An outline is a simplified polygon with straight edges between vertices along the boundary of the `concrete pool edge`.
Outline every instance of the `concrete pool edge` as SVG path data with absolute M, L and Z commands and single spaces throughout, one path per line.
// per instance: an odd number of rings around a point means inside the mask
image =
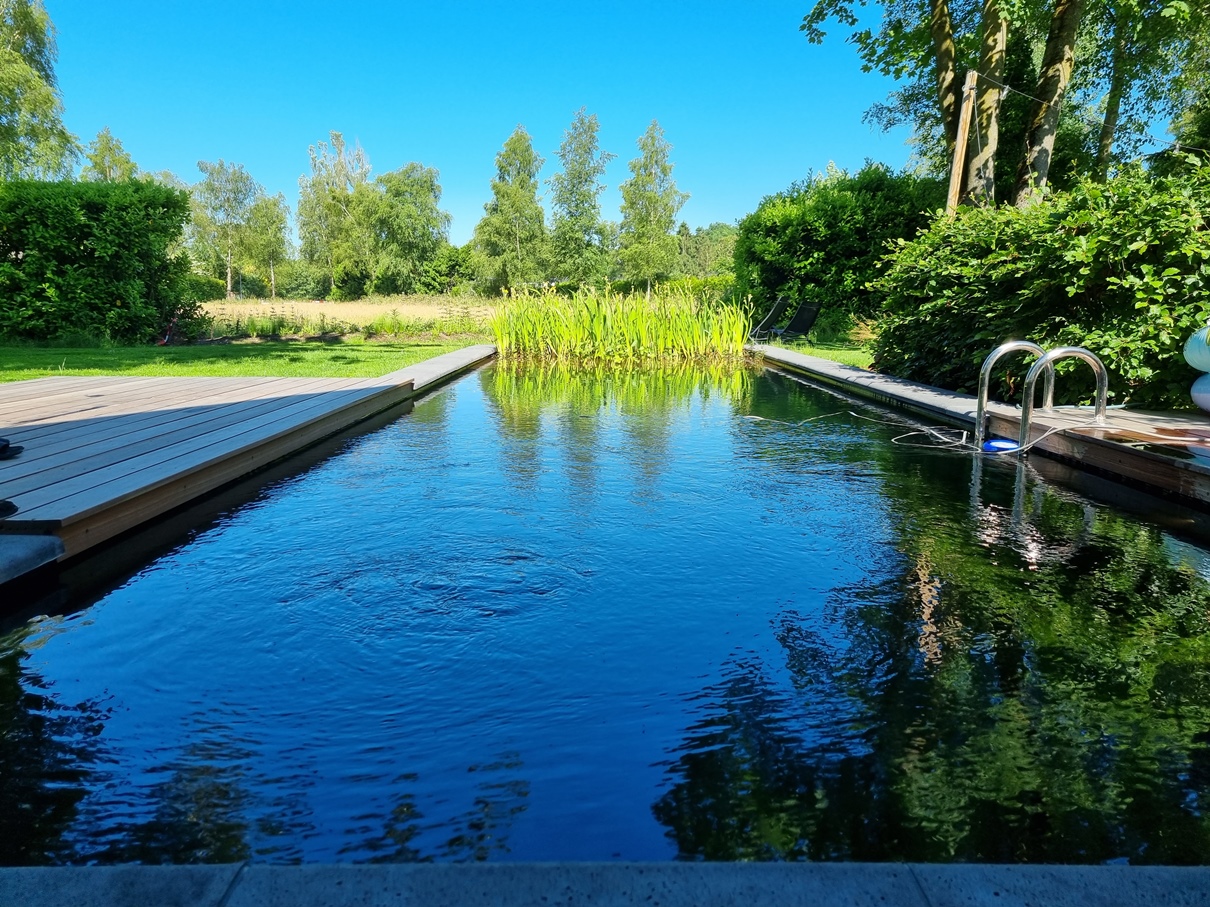
M 1160 907 L 1210 904 L 1210 867 L 851 863 L 546 863 L 331 865 L 291 866 L 228 864 L 193 866 L 34 867 L 0 868 L 0 904 L 4 907 L 187 907 L 371 907 L 414 904 L 435 907 L 549 905 L 646 905 L 650 907 L 714 907 L 773 904 L 781 907 L 878 904 L 884 907 L 958 907 L 964 905 L 1083 907 L 1117 904 L 1145 904 Z

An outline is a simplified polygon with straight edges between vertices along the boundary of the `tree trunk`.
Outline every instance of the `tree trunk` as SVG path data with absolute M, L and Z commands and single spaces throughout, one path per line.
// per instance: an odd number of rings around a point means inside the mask
M 933 42 L 938 99 L 948 150 L 952 154 L 957 137 L 959 110 L 959 91 L 955 67 L 955 46 L 949 9 L 947 0 L 931 0 L 930 31 Z
M 1122 99 L 1126 86 L 1126 39 L 1122 32 L 1127 26 L 1126 17 L 1120 14 L 1115 22 L 1110 64 L 1111 68 L 1108 91 L 1106 98 L 1106 107 L 1099 139 L 1097 156 L 1094 168 L 1094 176 L 1099 182 L 1106 179 L 1112 152 L 1112 147 L 1120 113 Z
M 976 101 L 976 140 L 968 147 L 965 185 L 962 198 L 963 203 L 994 204 L 995 157 L 998 149 L 1000 104 L 1002 97 L 1006 56 L 1008 21 L 1004 16 L 1000 0 L 984 0 L 981 28 L 982 36 L 979 72 L 986 77 L 979 80 Z
M 276 300 L 276 289 L 274 263 L 271 259 L 269 263 L 270 268 L 271 288 L 271 298 Z
M 1025 207 L 1035 199 L 1047 182 L 1062 101 L 1073 70 L 1075 44 L 1082 8 L 1081 0 L 1056 0 L 1041 66 L 1039 79 L 1026 128 L 1024 157 L 1018 171 L 1014 203 L 1019 207 Z
M 233 280 L 232 252 L 229 246 L 226 258 L 226 274 L 227 296 L 228 299 L 234 298 Z

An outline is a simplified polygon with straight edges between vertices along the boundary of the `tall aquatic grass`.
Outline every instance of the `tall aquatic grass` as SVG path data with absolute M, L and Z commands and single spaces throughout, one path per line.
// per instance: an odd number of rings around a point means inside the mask
M 656 291 L 650 299 L 640 294 L 621 295 L 607 291 L 582 291 L 568 298 L 551 292 L 517 294 L 500 302 L 489 322 L 502 360 L 531 360 L 566 363 L 630 364 L 743 358 L 749 327 L 748 312 L 729 303 L 706 305 L 683 291 Z

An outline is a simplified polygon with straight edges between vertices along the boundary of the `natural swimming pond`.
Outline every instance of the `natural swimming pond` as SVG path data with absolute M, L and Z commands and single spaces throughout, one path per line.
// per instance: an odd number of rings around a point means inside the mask
M 1196 543 L 1053 486 L 1013 460 L 979 460 L 934 446 L 902 417 L 769 372 L 563 375 L 489 367 L 466 377 L 301 475 L 279 480 L 108 592 L 58 616 L 34 618 L 0 636 L 0 862 L 776 859 L 1206 863 L 1210 847 L 1210 553 Z

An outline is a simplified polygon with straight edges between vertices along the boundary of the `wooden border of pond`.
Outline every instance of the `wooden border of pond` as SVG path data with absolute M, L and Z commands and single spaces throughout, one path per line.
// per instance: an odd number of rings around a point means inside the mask
M 0 524 L 0 561 L 18 546 L 12 537 L 55 536 L 62 544 L 55 560 L 71 557 L 412 398 L 494 357 L 493 345 L 476 345 L 409 366 L 376 379 L 53 377 L 0 385 L 0 436 L 26 449 L 16 458 L 0 462 L 0 499 L 10 499 L 20 510 Z M 22 560 L 20 573 L 30 569 Z
M 1210 417 L 1199 412 L 1153 412 L 1110 408 L 1105 426 L 1090 427 L 1092 407 L 1062 407 L 1052 413 L 1035 409 L 1030 428 L 1033 451 L 1145 490 L 1174 497 L 1210 509 Z M 769 345 L 752 345 L 748 350 L 761 357 L 766 365 L 801 374 L 820 383 L 959 428 L 974 430 L 976 397 L 935 388 Z M 993 402 L 988 405 L 989 436 L 1017 440 L 1020 428 L 1020 407 Z M 1193 455 L 1192 450 L 1203 448 L 1207 458 Z

